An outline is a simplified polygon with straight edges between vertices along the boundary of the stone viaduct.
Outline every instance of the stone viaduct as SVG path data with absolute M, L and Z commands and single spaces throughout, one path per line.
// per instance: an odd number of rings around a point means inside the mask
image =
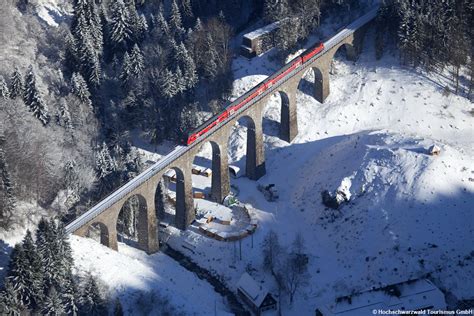
M 232 129 L 237 121 L 246 122 L 247 130 L 246 174 L 248 178 L 256 180 L 265 174 L 265 163 L 262 122 L 264 108 L 270 97 L 276 93 L 281 97 L 281 108 L 280 139 L 290 142 L 298 135 L 298 129 L 296 95 L 299 83 L 308 71 L 313 71 L 315 76 L 314 91 L 314 98 L 323 104 L 330 91 L 330 67 L 335 54 L 341 47 L 345 48 L 347 58 L 355 61 L 362 46 L 362 41 L 367 23 L 339 41 L 332 47 L 326 50 L 317 58 L 309 64 L 303 64 L 293 76 L 280 84 L 275 85 L 249 108 L 235 116 L 220 126 L 206 138 L 188 147 L 185 153 L 168 164 L 160 171 L 149 178 L 135 189 L 121 197 L 99 214 L 76 228 L 67 231 L 80 236 L 87 236 L 91 226 L 99 227 L 101 234 L 101 243 L 117 251 L 117 223 L 119 214 L 127 200 L 134 196 L 138 197 L 141 206 L 138 215 L 138 247 L 150 254 L 159 250 L 157 227 L 158 220 L 155 207 L 155 196 L 158 185 L 165 172 L 171 169 L 176 170 L 176 207 L 175 226 L 183 231 L 193 222 L 195 215 L 192 187 L 191 173 L 193 160 L 205 143 L 209 142 L 212 146 L 212 199 L 220 203 L 230 191 L 230 185 L 227 156 L 228 142 Z

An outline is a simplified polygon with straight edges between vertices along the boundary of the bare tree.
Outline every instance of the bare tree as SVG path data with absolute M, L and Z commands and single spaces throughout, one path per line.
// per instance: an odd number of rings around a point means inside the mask
M 278 235 L 271 229 L 266 236 L 263 242 L 263 250 L 262 248 L 264 260 L 263 264 L 265 269 L 269 269 L 274 276 L 275 274 L 278 258 L 281 255 L 282 249 L 279 243 Z

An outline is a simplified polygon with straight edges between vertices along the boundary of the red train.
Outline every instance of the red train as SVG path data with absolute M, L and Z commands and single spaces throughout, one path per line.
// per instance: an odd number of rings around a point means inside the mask
M 188 145 L 192 144 L 197 139 L 207 133 L 215 127 L 221 124 L 234 115 L 234 113 L 262 94 L 274 85 L 284 80 L 294 71 L 303 64 L 321 52 L 324 48 L 324 44 L 320 42 L 309 48 L 299 56 L 294 59 L 274 74 L 263 81 L 253 88 L 251 90 L 235 100 L 220 113 L 215 115 L 200 126 L 193 130 L 188 136 L 186 143 Z

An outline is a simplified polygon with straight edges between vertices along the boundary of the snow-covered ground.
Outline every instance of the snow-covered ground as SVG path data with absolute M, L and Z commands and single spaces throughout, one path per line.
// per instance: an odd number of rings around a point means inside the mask
M 241 244 L 221 242 L 206 237 L 193 230 L 173 233 L 168 242 L 191 257 L 201 265 L 221 276 L 232 289 L 243 272 L 250 267 L 255 280 L 262 281 L 275 293 L 276 289 L 271 277 L 262 271 L 261 242 L 270 228 L 277 232 L 283 245 L 289 246 L 297 232 L 303 233 L 310 258 L 310 285 L 300 292 L 293 307 L 284 306 L 285 314 L 312 314 L 315 307 L 341 296 L 380 285 L 400 282 L 430 273 L 437 285 L 461 298 L 472 298 L 474 273 L 474 163 L 472 102 L 454 95 L 443 96 L 444 83 L 442 76 L 428 75 L 400 66 L 396 57 L 388 56 L 374 62 L 372 40 L 369 36 L 363 53 L 356 64 L 340 59 L 335 62 L 334 73 L 331 77 L 331 94 L 324 104 L 318 103 L 311 95 L 311 84 L 303 82 L 297 99 L 299 134 L 291 145 L 278 139 L 279 101 L 275 96 L 266 109 L 264 124 L 267 174 L 259 183 L 276 183 L 281 197 L 277 203 L 267 202 L 256 188 L 256 182 L 243 178 L 231 181 L 240 189 L 239 199 L 257 208 L 259 227 L 254 235 L 243 240 Z M 141 279 L 141 270 L 153 271 L 154 277 L 164 279 L 177 265 L 160 254 L 148 257 L 143 254 L 134 262 L 140 252 L 121 246 L 119 253 L 108 252 L 102 255 L 103 247 L 88 240 L 74 237 L 73 244 L 79 269 L 97 266 L 95 272 L 123 296 L 128 287 Z M 235 97 L 257 83 L 277 67 L 265 55 L 249 62 L 241 57 L 235 60 Z M 246 128 L 238 125 L 230 139 L 229 162 L 245 166 Z M 327 189 L 333 192 L 342 185 L 351 196 L 350 202 L 336 212 L 325 209 L 321 202 L 321 191 Z M 217 294 L 210 289 L 198 293 L 204 297 L 176 302 L 185 310 L 197 304 L 208 313 L 213 312 L 214 305 L 196 302 L 212 301 Z M 117 277 L 102 266 L 112 262 L 121 265 L 128 261 L 126 277 Z M 180 298 L 190 287 L 166 282 L 159 286 Z M 430 156 L 425 151 L 433 144 L 441 146 L 440 156 Z M 141 289 L 155 286 L 148 282 L 141 282 Z M 85 253 L 94 251 L 96 257 L 89 260 Z M 203 282 L 189 276 L 187 282 Z M 202 156 L 210 157 L 208 148 Z

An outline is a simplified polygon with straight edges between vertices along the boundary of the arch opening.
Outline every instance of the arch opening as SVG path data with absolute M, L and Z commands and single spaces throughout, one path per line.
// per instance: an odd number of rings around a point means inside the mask
M 254 119 L 247 115 L 239 118 L 231 131 L 228 142 L 228 146 L 229 164 L 236 167 L 240 170 L 245 170 L 240 174 L 244 174 L 251 179 L 256 180 L 265 174 L 265 167 L 263 143 L 263 138 L 261 126 L 256 126 Z
M 285 141 L 290 141 L 291 135 L 290 131 L 292 120 L 296 120 L 296 117 L 291 117 L 290 99 L 287 93 L 283 91 L 279 91 L 274 93 L 268 98 L 263 110 L 262 119 L 262 127 L 264 135 L 272 137 L 278 137 Z
M 356 61 L 357 57 L 356 53 L 355 48 L 352 44 L 347 43 L 343 43 L 338 47 L 334 53 L 333 57 L 331 59 L 330 71 L 328 72 L 332 75 L 344 74 L 348 72 L 347 68 L 349 63 L 348 62 L 352 62 Z
M 107 226 L 104 223 L 100 222 L 96 222 L 92 224 L 91 224 L 87 232 L 86 237 L 90 238 L 100 243 L 105 246 L 110 247 L 109 230 Z
M 185 212 L 185 180 L 183 171 L 177 167 L 172 167 L 164 173 L 155 191 L 155 209 L 156 215 L 159 221 L 169 225 L 172 225 L 176 227 L 180 226 L 178 222 L 180 214 Z
M 329 84 L 326 82 L 322 72 L 319 68 L 315 67 L 310 67 L 304 74 L 301 78 L 298 85 L 297 94 L 297 104 L 304 104 L 308 103 L 307 98 L 313 98 L 320 103 L 323 103 L 324 99 L 324 94 L 325 84 Z
M 116 224 L 117 234 L 117 239 L 118 241 L 134 247 L 146 250 L 148 238 L 148 224 L 147 203 L 145 198 L 139 194 L 135 194 L 127 199 L 123 205 L 118 215 Z
M 201 147 L 199 151 L 194 158 L 191 173 L 193 196 L 196 205 L 205 200 L 221 203 L 224 198 L 229 192 L 229 180 L 227 155 L 223 156 L 222 153 L 221 146 L 214 141 L 206 141 Z

